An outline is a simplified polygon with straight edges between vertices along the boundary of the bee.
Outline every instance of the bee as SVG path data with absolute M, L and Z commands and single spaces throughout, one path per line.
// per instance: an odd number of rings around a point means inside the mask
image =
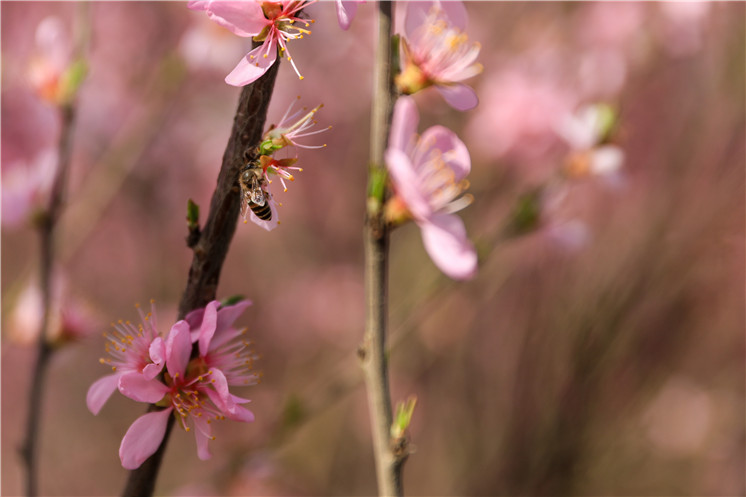
M 264 221 L 270 221 L 272 218 L 272 213 L 269 202 L 271 198 L 271 194 L 266 190 L 266 182 L 263 170 L 257 161 L 250 161 L 243 169 L 239 177 L 239 182 L 241 189 L 241 214 L 245 219 L 248 207 L 258 218 Z

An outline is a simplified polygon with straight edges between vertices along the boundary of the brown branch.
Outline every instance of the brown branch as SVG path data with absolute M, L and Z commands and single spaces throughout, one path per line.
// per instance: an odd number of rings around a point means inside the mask
M 394 96 L 392 73 L 392 46 L 393 2 L 379 2 L 379 27 L 371 126 L 370 172 L 368 192 L 368 208 L 364 234 L 365 256 L 366 322 L 365 338 L 359 351 L 367 389 L 379 496 L 403 496 L 401 469 L 407 455 L 406 447 L 395 449 L 391 434 L 391 429 L 393 417 L 389 386 L 386 352 L 386 339 L 388 304 L 387 291 L 388 281 L 388 251 L 389 233 L 383 215 L 382 205 L 386 195 L 385 188 L 381 187 L 384 169 L 383 159 L 390 125 Z
M 189 311 L 202 307 L 215 298 L 220 274 L 228 249 L 236 228 L 240 207 L 240 200 L 237 181 L 240 170 L 246 161 L 244 153 L 252 150 L 259 145 L 264 127 L 268 108 L 279 65 L 279 59 L 260 79 L 242 89 L 234 121 L 233 128 L 226 148 L 207 219 L 198 241 L 193 248 L 194 255 L 187 282 L 179 307 L 178 319 L 183 319 Z M 153 494 L 156 478 L 174 420 L 170 416 L 167 432 L 159 449 L 138 468 L 132 471 L 122 495 L 126 497 L 147 497 Z M 150 410 L 157 409 L 152 405 Z

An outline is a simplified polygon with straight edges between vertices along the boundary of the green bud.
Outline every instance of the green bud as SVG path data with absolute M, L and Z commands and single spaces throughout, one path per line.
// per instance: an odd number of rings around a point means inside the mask
M 416 403 L 416 396 L 412 396 L 404 403 L 398 403 L 393 423 L 392 422 L 391 433 L 392 438 L 397 439 L 401 438 L 409 427 Z
M 610 104 L 600 103 L 595 105 L 600 117 L 599 130 L 599 138 L 601 143 L 607 142 L 618 125 L 618 113 Z
M 65 103 L 72 101 L 85 78 L 88 71 L 88 66 L 84 59 L 78 57 L 61 75 L 59 90 L 60 102 Z
M 189 229 L 192 229 L 198 226 L 199 222 L 199 206 L 190 198 L 187 205 L 187 217 L 186 217 Z
M 371 167 L 369 171 L 368 196 L 370 198 L 376 199 L 381 206 L 383 204 L 388 176 L 387 171 L 383 168 Z

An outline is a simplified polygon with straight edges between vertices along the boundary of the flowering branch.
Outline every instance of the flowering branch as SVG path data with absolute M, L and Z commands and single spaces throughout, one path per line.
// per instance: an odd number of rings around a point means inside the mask
M 43 393 L 46 377 L 46 370 L 54 349 L 48 338 L 48 331 L 52 302 L 52 275 L 55 256 L 55 238 L 57 225 L 63 209 L 67 186 L 68 172 L 71 162 L 73 128 L 75 117 L 75 98 L 86 71 L 83 56 L 87 50 L 90 33 L 87 25 L 88 7 L 82 4 L 77 14 L 79 31 L 75 46 L 76 58 L 55 88 L 56 103 L 60 106 L 61 126 L 58 148 L 58 163 L 54 174 L 47 207 L 35 220 L 40 239 L 40 284 L 42 316 L 37 337 L 37 356 L 32 375 L 32 383 L 29 395 L 28 416 L 25 439 L 20 452 L 26 468 L 26 476 L 25 487 L 27 496 L 36 496 L 38 491 L 38 437 Z
M 256 81 L 244 87 L 241 93 L 232 131 L 224 153 L 222 163 L 207 219 L 196 243 L 189 243 L 194 253 L 185 290 L 179 305 L 178 319 L 183 319 L 189 311 L 202 307 L 215 298 L 220 272 L 236 227 L 240 208 L 240 196 L 238 190 L 238 178 L 240 169 L 247 161 L 246 153 L 251 154 L 260 143 L 270 100 L 279 64 L 274 64 Z M 167 426 L 167 430 L 160 448 L 138 468 L 131 471 L 123 497 L 152 496 L 160 464 L 174 420 L 171 415 Z M 159 410 L 154 406 L 150 406 L 150 411 Z M 247 157 L 253 160 L 257 157 Z
M 371 126 L 371 143 L 367 214 L 364 232 L 365 256 L 366 324 L 364 340 L 359 351 L 367 387 L 379 496 L 402 496 L 401 466 L 406 458 L 406 451 L 395 453 L 392 449 L 391 429 L 393 416 L 389 389 L 386 353 L 388 247 L 389 235 L 382 207 L 386 197 L 384 154 L 391 120 L 394 95 L 391 63 L 392 59 L 392 34 L 393 2 L 379 2 L 379 28 Z

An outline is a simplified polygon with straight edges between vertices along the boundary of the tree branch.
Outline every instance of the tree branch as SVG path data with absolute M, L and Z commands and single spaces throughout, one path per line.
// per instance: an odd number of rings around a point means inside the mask
M 406 449 L 399 451 L 394 450 L 391 434 L 392 410 L 389 387 L 386 353 L 388 254 L 389 233 L 383 215 L 382 205 L 386 198 L 384 156 L 393 107 L 394 91 L 391 71 L 392 51 L 391 40 L 392 36 L 393 2 L 379 2 L 379 27 L 371 126 L 370 168 L 367 217 L 364 232 L 365 256 L 366 330 L 360 353 L 368 396 L 379 496 L 403 496 L 401 469 L 407 455 Z
M 238 178 L 240 170 L 246 162 L 245 152 L 253 153 L 253 149 L 259 145 L 265 124 L 267 112 L 279 65 L 279 59 L 260 79 L 242 89 L 231 134 L 226 148 L 206 223 L 196 244 L 193 248 L 194 255 L 185 290 L 179 305 L 178 319 L 183 319 L 189 311 L 202 307 L 215 298 L 221 270 L 231 241 L 235 231 L 240 209 L 240 196 L 238 190 Z M 123 493 L 123 497 L 147 497 L 153 494 L 156 479 L 165 448 L 175 419 L 170 417 L 165 437 L 157 452 L 131 473 Z M 157 409 L 152 405 L 149 410 Z

